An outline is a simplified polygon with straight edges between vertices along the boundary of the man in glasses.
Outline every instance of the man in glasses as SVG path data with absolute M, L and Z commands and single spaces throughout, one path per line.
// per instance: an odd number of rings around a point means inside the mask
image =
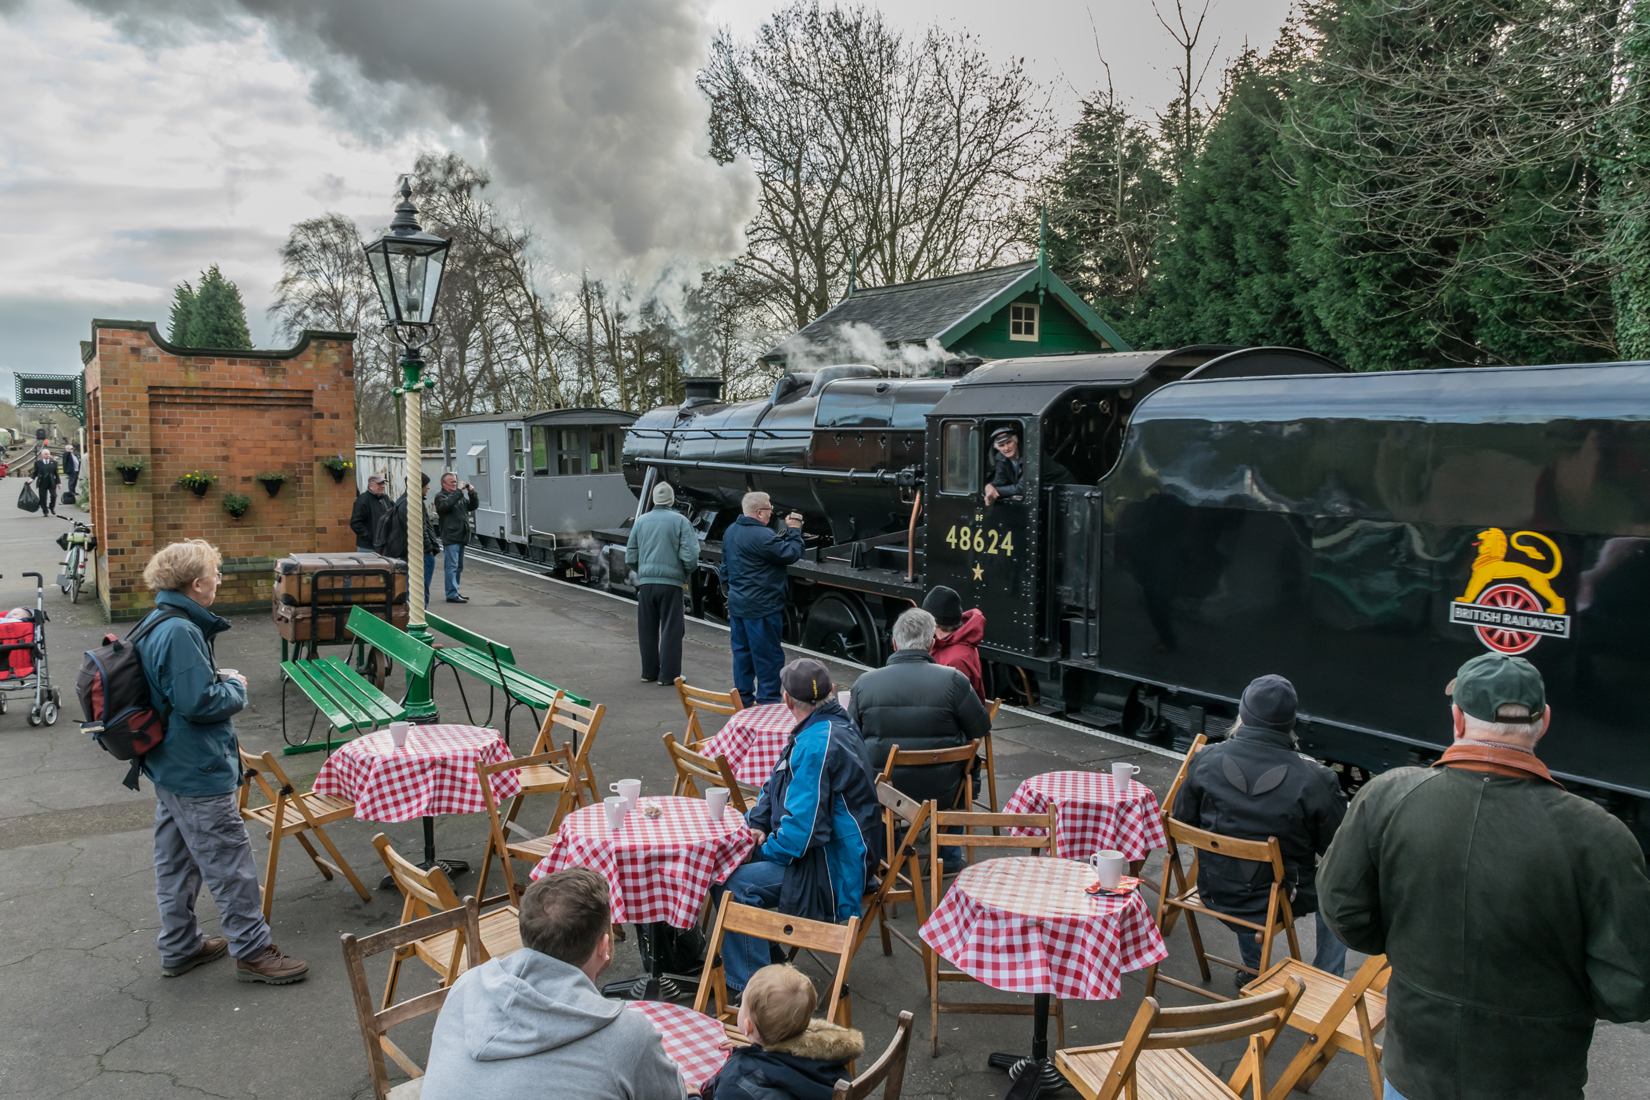
M 742 699 L 761 704 L 780 702 L 779 674 L 784 661 L 782 645 L 783 611 L 787 594 L 787 566 L 801 558 L 804 548 L 801 514 L 792 511 L 778 535 L 769 528 L 774 510 L 767 493 L 751 492 L 742 499 L 742 515 L 724 532 L 719 573 L 728 602 L 735 685 Z

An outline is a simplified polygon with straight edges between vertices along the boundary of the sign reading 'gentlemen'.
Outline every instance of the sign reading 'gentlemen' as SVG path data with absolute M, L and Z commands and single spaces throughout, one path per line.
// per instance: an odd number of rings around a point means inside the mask
M 18 405 L 60 405 L 78 403 L 79 397 L 76 377 L 59 375 L 31 376 L 18 374 L 17 379 Z

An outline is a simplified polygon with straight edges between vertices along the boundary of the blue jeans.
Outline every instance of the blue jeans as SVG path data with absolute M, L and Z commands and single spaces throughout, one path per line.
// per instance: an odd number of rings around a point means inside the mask
M 229 940 L 231 954 L 238 959 L 252 959 L 270 944 L 271 931 L 262 914 L 259 881 L 250 840 L 233 794 L 189 798 L 155 786 L 154 866 L 161 928 L 157 941 L 163 966 L 177 966 L 200 951 L 204 938 L 195 916 L 196 901 L 204 881 L 220 912 L 220 927 Z
M 1312 966 L 1338 977 L 1344 977 L 1347 949 L 1335 936 L 1325 924 L 1320 912 L 1314 912 L 1316 948 Z M 1248 966 L 1258 968 L 1261 955 L 1261 944 L 1256 941 L 1253 930 L 1239 928 L 1237 933 L 1241 960 Z M 1281 957 L 1274 950 L 1273 963 Z M 1257 923 L 1265 922 L 1257 918 Z
M 776 863 L 758 861 L 745 864 L 736 869 L 725 882 L 712 888 L 713 901 L 719 905 L 722 893 L 731 893 L 736 903 L 764 909 L 776 910 L 785 868 Z M 774 962 L 773 945 L 768 941 L 742 934 L 725 934 L 721 951 L 727 985 L 730 991 L 742 990 L 756 971 Z
M 1394 1087 L 1388 1079 L 1384 1084 L 1383 1100 L 1407 1100 Z
M 425 601 L 426 607 L 429 600 L 437 555 L 427 553 L 424 557 L 424 583 Z
M 758 618 L 730 618 L 734 684 L 747 706 L 781 702 L 779 675 L 785 659 L 782 645 L 783 613 L 777 612 Z
M 460 543 L 447 543 L 443 548 L 446 597 L 452 599 L 460 594 L 459 590 L 464 564 L 464 545 Z

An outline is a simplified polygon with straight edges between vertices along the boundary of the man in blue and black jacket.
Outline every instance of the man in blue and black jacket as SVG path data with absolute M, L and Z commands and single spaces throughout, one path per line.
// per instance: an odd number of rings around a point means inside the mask
M 800 559 L 805 548 L 801 532 L 804 517 L 794 512 L 788 516 L 782 533 L 777 534 L 768 527 L 774 510 L 768 494 L 754 491 L 743 496 L 741 516 L 723 532 L 719 574 L 727 595 L 735 687 L 745 701 L 764 705 L 780 701 L 779 671 L 784 659 L 782 645 L 783 614 L 787 593 L 787 566 Z
M 749 862 L 737 869 L 716 892 L 731 891 L 736 902 L 813 920 L 838 924 L 861 913 L 866 884 L 874 874 L 884 847 L 883 828 L 873 777 L 858 729 L 835 699 L 828 670 L 817 659 L 801 658 L 784 667 L 780 675 L 784 701 L 797 721 L 776 766 L 746 818 L 759 840 Z M 729 990 L 742 990 L 755 971 L 775 961 L 769 942 L 742 935 L 727 935 L 721 948 Z

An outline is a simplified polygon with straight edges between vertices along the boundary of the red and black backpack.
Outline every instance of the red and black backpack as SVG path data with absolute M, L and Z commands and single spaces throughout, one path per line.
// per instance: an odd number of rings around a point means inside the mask
M 91 735 L 98 745 L 117 759 L 134 761 L 123 785 L 136 791 L 143 756 L 163 740 L 167 718 L 160 704 L 152 699 L 136 643 L 166 619 L 186 617 L 183 612 L 165 607 L 149 614 L 123 639 L 107 633 L 100 647 L 85 652 L 75 687 L 83 710 L 83 731 Z

